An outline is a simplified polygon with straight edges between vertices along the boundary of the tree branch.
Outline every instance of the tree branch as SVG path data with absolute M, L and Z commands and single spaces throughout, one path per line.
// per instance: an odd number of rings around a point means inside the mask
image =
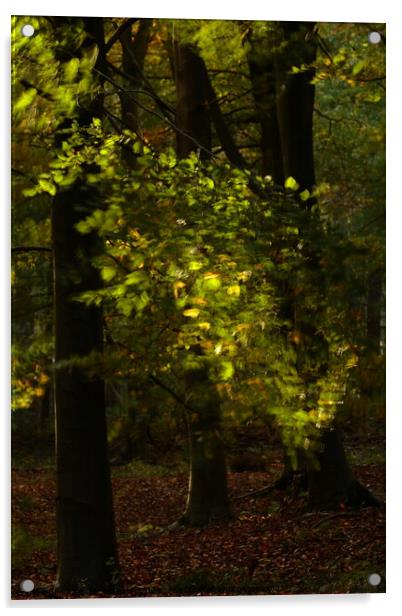
M 175 131 L 179 132 L 194 143 L 197 147 L 199 149 L 208 153 L 211 158 L 215 158 L 214 154 L 206 148 L 190 135 L 185 132 L 178 127 L 168 116 L 165 111 L 164 115 L 159 114 L 156 110 L 147 107 L 134 98 L 130 96 L 124 88 L 123 88 L 107 75 L 96 69 L 93 69 L 114 87 L 117 91 L 121 92 L 126 93 L 128 98 L 145 111 L 157 117 L 162 120 L 166 121 Z M 153 98 L 151 93 L 147 92 L 147 94 Z
M 105 45 L 104 53 L 106 54 L 117 41 L 128 27 L 134 24 L 140 18 L 129 18 L 123 22 L 111 36 Z
M 167 385 L 160 380 L 159 378 L 152 374 L 148 374 L 149 378 L 156 384 L 161 388 L 168 392 L 173 398 L 188 410 L 194 413 L 194 409 L 193 409 L 188 405 L 184 399 L 179 396 L 176 392 Z
M 17 253 L 36 252 L 42 252 L 51 253 L 52 251 L 53 250 L 49 247 L 33 246 L 23 246 L 19 247 L 12 247 L 11 250 L 12 253 Z

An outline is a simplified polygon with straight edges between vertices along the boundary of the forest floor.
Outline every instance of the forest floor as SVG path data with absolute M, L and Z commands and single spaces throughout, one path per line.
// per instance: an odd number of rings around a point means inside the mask
M 130 465 L 113 468 L 113 485 L 119 554 L 125 588 L 124 597 L 339 593 L 385 592 L 385 505 L 354 511 L 341 511 L 334 514 L 307 512 L 305 494 L 275 491 L 263 497 L 250 497 L 234 500 L 235 520 L 228 524 L 216 524 L 204 529 L 178 527 L 166 529 L 184 513 L 188 476 L 174 468 L 152 465 L 134 461 Z M 70 598 L 74 596 L 53 592 L 56 569 L 55 540 L 55 477 L 53 469 L 45 466 L 29 467 L 14 466 L 12 473 L 12 518 L 13 532 L 12 599 Z M 385 497 L 385 471 L 383 442 L 357 443 L 348 451 L 355 475 L 383 501 Z M 282 468 L 279 449 L 271 449 L 265 472 L 230 472 L 229 488 L 232 498 L 272 484 L 280 476 Z M 26 579 L 32 580 L 36 587 L 29 593 L 20 591 L 20 583 Z M 367 578 L 374 573 L 380 574 L 381 582 L 376 586 L 371 586 Z

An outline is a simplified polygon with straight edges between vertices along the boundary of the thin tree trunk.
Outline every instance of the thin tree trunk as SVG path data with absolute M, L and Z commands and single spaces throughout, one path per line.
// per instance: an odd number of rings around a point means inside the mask
M 231 163 L 239 168 L 243 168 L 246 167 L 246 162 L 238 148 L 225 120 L 218 102 L 212 83 L 205 65 L 204 61 L 201 59 L 204 66 L 203 69 L 206 87 L 206 98 L 210 117 L 223 150 Z
M 57 193 L 52 205 L 52 232 L 54 267 L 55 337 L 55 359 L 56 363 L 55 390 L 57 485 L 57 541 L 58 563 L 56 587 L 59 591 L 92 592 L 116 592 L 120 582 L 117 555 L 110 475 L 108 464 L 104 383 L 101 377 L 91 374 L 76 362 L 93 355 L 92 361 L 101 361 L 103 350 L 102 314 L 100 308 L 77 302 L 76 297 L 80 292 L 100 288 L 99 272 L 92 266 L 92 259 L 100 250 L 99 239 L 95 233 L 80 235 L 76 229 L 76 224 L 92 211 L 94 207 L 100 207 L 100 198 L 96 188 L 79 180 L 70 187 Z M 95 68 L 103 69 L 103 20 L 99 18 L 84 18 L 84 25 L 87 36 L 82 46 L 98 44 L 99 52 Z M 78 124 L 83 127 L 89 124 L 93 116 L 101 117 L 102 101 L 98 96 L 88 107 L 82 107 L 78 114 Z M 57 18 L 56 27 L 62 29 L 70 27 L 70 18 Z M 56 137 L 57 145 L 66 137 L 64 132 Z M 66 130 L 69 121 L 62 126 Z

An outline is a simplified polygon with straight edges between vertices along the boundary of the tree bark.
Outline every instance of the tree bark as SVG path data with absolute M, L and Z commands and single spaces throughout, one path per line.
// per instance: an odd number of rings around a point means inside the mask
M 285 178 L 292 176 L 298 183 L 300 191 L 311 190 L 315 183 L 313 144 L 313 119 L 315 87 L 311 82 L 315 74 L 314 64 L 317 50 L 316 39 L 314 34 L 315 24 L 308 22 L 281 22 L 280 29 L 282 34 L 279 49 L 275 54 L 276 74 L 276 104 L 283 161 L 283 169 Z M 299 72 L 292 72 L 293 67 L 302 67 Z
M 239 168 L 243 168 L 246 167 L 246 162 L 238 148 L 225 120 L 220 107 L 204 61 L 200 58 L 204 66 L 203 70 L 206 87 L 206 96 L 208 108 L 211 120 L 215 128 L 216 134 L 227 157 L 231 163 Z
M 249 38 L 250 44 L 250 51 L 248 60 L 249 70 L 256 110 L 260 126 L 260 144 L 262 156 L 262 166 L 261 170 L 263 175 L 271 175 L 275 183 L 283 186 L 285 180 L 276 104 L 276 82 L 274 58 L 273 51 L 266 48 L 267 44 L 263 44 L 263 53 L 250 34 Z
M 280 36 L 275 54 L 276 82 L 276 100 L 284 173 L 285 177 L 293 177 L 299 184 L 299 192 L 306 189 L 311 191 L 315 184 L 315 178 L 313 148 L 313 132 L 314 86 L 311 82 L 315 73 L 314 65 L 317 48 L 314 23 L 306 22 L 281 22 L 279 29 Z M 315 509 L 337 509 L 342 502 L 347 506 L 354 506 L 379 504 L 377 500 L 354 478 L 348 463 L 338 428 L 334 427 L 323 434 L 317 468 L 307 466 L 309 498 L 309 507 Z M 295 303 L 289 282 L 288 299 L 284 303 L 284 315 L 292 321 L 294 329 L 298 331 L 303 343 L 296 346 L 298 356 L 297 367 L 299 373 L 306 383 L 311 385 L 322 374 L 327 370 L 326 357 L 326 340 L 311 323 L 311 312 L 307 319 L 299 318 L 295 322 Z M 325 295 L 325 278 L 320 265 L 316 248 L 311 244 L 304 249 L 309 259 L 309 266 L 315 274 L 316 284 L 320 294 Z M 287 473 L 285 463 L 284 484 L 291 478 L 291 473 Z M 315 202 L 311 197 L 304 203 L 308 208 Z
M 381 503 L 358 481 L 354 477 L 347 459 L 339 428 L 335 427 L 325 432 L 321 440 L 321 450 L 318 455 L 319 468 L 309 466 L 308 471 L 309 507 L 312 510 L 339 510 L 341 506 L 356 508 L 362 506 L 377 506 Z
M 140 94 L 134 90 L 140 90 L 143 84 L 143 70 L 146 53 L 151 36 L 152 24 L 152 19 L 140 19 L 139 26 L 134 39 L 131 26 L 123 31 L 121 36 L 122 54 L 122 67 L 124 72 L 130 79 L 130 94 L 123 91 L 120 94 L 121 114 L 123 126 L 128 128 L 136 134 L 138 131 L 138 106 L 135 101 Z M 122 155 L 127 165 L 131 168 L 135 168 L 135 154 L 128 148 L 123 148 Z
M 187 417 L 189 433 L 190 457 L 190 473 L 188 499 L 182 522 L 191 526 L 201 527 L 215 521 L 228 521 L 233 517 L 228 495 L 226 463 L 220 425 L 220 401 L 218 393 L 209 380 L 207 369 L 200 368 L 186 372 L 186 389 L 191 395 L 189 403 L 192 410 L 187 410 Z
M 81 235 L 76 229 L 76 224 L 92 211 L 94 207 L 100 207 L 100 198 L 95 185 L 87 185 L 79 179 L 72 186 L 58 192 L 54 198 L 52 208 L 52 232 L 54 267 L 55 337 L 55 358 L 56 364 L 55 385 L 57 487 L 57 542 L 58 564 L 56 587 L 59 591 L 73 591 L 81 594 L 91 592 L 116 592 L 120 586 L 120 580 L 116 544 L 111 485 L 107 448 L 105 394 L 104 383 L 101 377 L 84 367 L 85 360 L 92 367 L 102 360 L 103 346 L 102 313 L 100 308 L 77 302 L 75 297 L 82 292 L 99 288 L 100 282 L 98 271 L 92 266 L 92 259 L 100 250 L 99 240 L 96 234 Z M 103 69 L 103 20 L 99 18 L 84 18 L 84 26 L 87 36 L 83 45 L 97 43 L 99 51 L 95 68 Z M 81 107 L 77 119 L 80 126 L 86 127 L 94 116 L 101 117 L 103 101 L 97 96 L 89 106 Z M 70 18 L 58 18 L 56 28 L 69 28 Z M 66 137 L 64 133 L 56 136 L 56 146 Z M 68 124 L 70 120 L 62 125 L 64 131 Z
M 210 119 L 208 111 L 208 94 L 204 63 L 189 44 L 181 44 L 175 39 L 172 44 L 171 62 L 176 86 L 177 100 L 176 112 L 177 138 L 177 153 L 180 158 L 186 158 L 192 151 L 199 152 L 200 159 L 205 160 L 209 158 L 211 153 L 211 132 Z
M 190 461 L 190 473 L 188 499 L 185 512 L 182 521 L 192 526 L 203 526 L 214 520 L 228 520 L 232 516 L 227 487 L 227 474 L 225 454 L 220 432 L 220 400 L 216 390 L 209 380 L 207 368 L 186 372 L 186 387 L 191 396 L 191 407 L 195 412 L 189 411 L 188 418 Z M 176 121 L 178 129 L 177 134 L 177 153 L 180 158 L 186 157 L 193 151 L 198 151 L 201 159 L 209 159 L 211 147 L 211 132 L 208 102 L 211 92 L 208 88 L 208 78 L 204 62 L 190 46 L 181 44 L 175 39 L 170 46 L 170 53 L 177 93 L 177 104 Z

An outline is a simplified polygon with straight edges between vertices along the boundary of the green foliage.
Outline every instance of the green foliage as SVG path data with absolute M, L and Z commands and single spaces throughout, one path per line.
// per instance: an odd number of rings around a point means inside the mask
M 136 170 L 129 174 L 117 164 L 120 138 L 105 133 L 97 121 L 87 129 L 76 129 L 50 167 L 48 182 L 62 191 L 68 175 L 92 181 L 92 167 L 97 166 L 96 182 L 103 195 L 103 209 L 96 209 L 76 226 L 81 233 L 96 231 L 104 240 L 105 254 L 96 261 L 105 284 L 101 290 L 86 292 L 76 300 L 104 305 L 108 337 L 130 351 L 122 353 L 120 369 L 139 378 L 145 373 L 159 373 L 180 389 L 185 371 L 201 361 L 221 394 L 227 417 L 243 419 L 255 412 L 271 415 L 281 428 L 285 445 L 292 451 L 299 447 L 314 451 L 315 433 L 333 420 L 336 406 L 342 403 L 349 371 L 353 366 L 351 346 L 345 341 L 341 315 L 325 298 L 317 283 L 321 275 L 308 267 L 310 246 L 314 242 L 324 261 L 332 246 L 317 216 L 308 216 L 292 197 L 270 190 L 266 201 L 249 189 L 249 174 L 224 165 L 201 164 L 195 155 L 178 162 L 171 151 L 160 157 L 147 151 L 138 152 Z M 325 376 L 321 374 L 322 359 L 309 360 L 308 340 L 301 340 L 282 313 L 282 285 L 287 279 L 300 297 L 297 304 L 301 322 L 311 321 L 321 331 L 327 346 Z M 300 354 L 311 382 L 309 387 L 300 373 Z M 36 190 L 48 192 L 48 183 L 40 180 Z M 79 359 L 89 368 L 94 358 Z M 286 185 L 294 191 L 295 187 L 289 177 Z
M 23 408 L 29 408 L 35 399 L 42 398 L 45 394 L 45 389 L 50 381 L 49 370 L 49 365 L 51 360 L 52 342 L 45 339 L 39 340 L 29 346 L 28 351 L 26 346 L 13 345 L 12 350 L 13 361 L 12 370 L 12 409 Z
M 52 197 L 79 181 L 97 187 L 102 197 L 102 207 L 98 206 L 76 226 L 81 234 L 97 233 L 105 250 L 96 260 L 104 286 L 98 291 L 88 290 L 75 300 L 104 306 L 107 360 L 94 356 L 71 360 L 111 381 L 118 379 L 146 380 L 149 374 L 158 375 L 177 391 L 182 391 L 186 368 L 203 363 L 220 395 L 226 422 L 245 421 L 256 415 L 273 418 L 281 428 L 284 442 L 290 451 L 300 447 L 313 452 L 317 434 L 331 422 L 354 386 L 357 393 L 360 385 L 349 376 L 356 373 L 366 342 L 365 319 L 353 316 L 366 295 L 366 277 L 384 262 L 383 225 L 371 222 L 382 215 L 384 208 L 384 103 L 382 83 L 384 56 L 380 48 L 368 43 L 364 25 L 329 24 L 318 27 L 323 43 L 316 65 L 316 90 L 315 145 L 319 185 L 313 195 L 320 200 L 309 214 L 300 204 L 312 197 L 306 190 L 297 195 L 297 180 L 287 177 L 283 190 L 273 188 L 271 180 L 229 166 L 219 153 L 210 163 L 201 163 L 196 154 L 177 161 L 169 137 L 160 137 L 160 116 L 139 111 L 146 138 L 140 140 L 126 129 L 116 132 L 108 122 L 95 118 L 85 129 L 75 122 L 66 131 L 60 128 L 65 119 L 74 117 L 98 88 L 92 74 L 98 51 L 94 45 L 77 55 L 85 34 L 78 19 L 68 28 L 55 28 L 43 18 L 29 18 L 37 33 L 29 40 L 19 35 L 23 17 L 13 19 L 13 108 L 14 134 L 22 138 L 25 149 L 14 147 L 32 176 L 15 179 L 13 241 L 50 244 L 49 204 Z M 207 64 L 220 105 L 240 147 L 260 139 L 258 124 L 248 110 L 254 109 L 248 66 L 251 32 L 256 56 L 268 57 L 275 45 L 275 28 L 271 22 L 194 21 L 156 22 L 162 38 L 174 37 L 197 46 Z M 36 327 L 42 342 L 49 339 L 46 313 L 39 316 L 29 288 L 33 268 L 40 271 L 37 260 L 29 256 L 15 263 L 15 278 L 21 303 L 29 304 L 35 314 L 27 346 L 21 334 L 15 342 L 14 405 L 20 408 L 31 404 L 40 389 L 40 374 L 47 374 L 52 345 L 46 342 L 42 351 L 32 338 Z M 172 82 L 155 76 L 168 72 L 168 61 L 157 40 L 153 42 L 158 53 L 149 54 L 147 70 L 162 98 L 174 104 Z M 115 112 L 116 92 L 109 82 L 103 86 L 107 110 Z M 121 146 L 131 148 L 135 156 L 135 170 L 125 169 L 121 157 Z M 49 288 L 48 266 L 42 266 L 38 285 Z M 260 155 L 253 145 L 247 159 L 251 169 Z M 59 149 L 50 153 L 56 128 L 62 137 Z M 37 155 L 31 153 L 30 142 L 42 148 Z M 306 69 L 296 61 L 292 72 Z M 60 51 L 63 47 L 72 51 L 66 58 Z

